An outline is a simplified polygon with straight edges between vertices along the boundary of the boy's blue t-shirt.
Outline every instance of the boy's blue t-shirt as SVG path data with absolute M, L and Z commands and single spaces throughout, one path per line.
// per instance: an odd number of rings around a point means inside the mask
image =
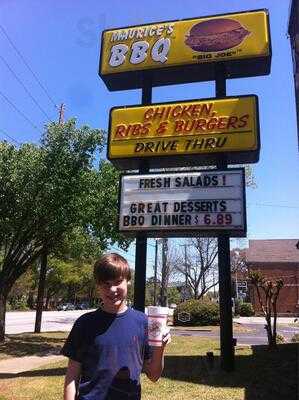
M 127 399 L 136 400 L 141 398 L 140 377 L 144 360 L 150 358 L 150 349 L 148 345 L 147 322 L 147 316 L 141 312 L 128 308 L 125 312 L 118 314 L 111 314 L 99 309 L 82 315 L 75 323 L 61 351 L 63 355 L 81 363 L 81 376 L 79 387 L 78 400 L 122 400 Z

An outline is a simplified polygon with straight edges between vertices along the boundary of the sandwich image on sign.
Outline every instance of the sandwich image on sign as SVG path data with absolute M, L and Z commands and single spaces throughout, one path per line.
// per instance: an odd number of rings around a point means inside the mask
M 239 22 L 233 19 L 225 18 L 220 18 L 201 22 L 193 26 L 190 30 L 189 35 L 186 36 L 185 43 L 188 46 L 193 50 L 199 52 L 210 52 L 226 50 L 232 48 L 241 44 L 246 37 L 251 33 L 243 27 Z

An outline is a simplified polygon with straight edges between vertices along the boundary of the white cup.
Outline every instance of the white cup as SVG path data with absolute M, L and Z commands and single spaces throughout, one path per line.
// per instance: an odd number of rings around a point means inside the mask
M 162 338 L 164 330 L 167 325 L 168 311 L 168 307 L 152 306 L 148 306 L 148 342 L 150 346 L 154 346 L 161 347 L 162 345 Z

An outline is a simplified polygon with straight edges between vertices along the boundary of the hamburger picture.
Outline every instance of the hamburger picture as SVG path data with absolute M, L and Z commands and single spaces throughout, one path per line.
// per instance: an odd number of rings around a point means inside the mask
M 250 32 L 243 27 L 238 21 L 226 18 L 220 18 L 201 22 L 193 26 L 190 30 L 189 35 L 186 35 L 185 44 L 195 51 L 202 52 L 212 52 L 226 50 L 234 47 L 240 44 L 250 33 Z

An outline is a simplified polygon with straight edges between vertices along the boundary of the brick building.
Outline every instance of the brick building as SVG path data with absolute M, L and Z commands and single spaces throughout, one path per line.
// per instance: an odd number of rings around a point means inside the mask
M 246 260 L 249 271 L 261 271 L 264 276 L 273 279 L 283 278 L 284 285 L 280 293 L 277 304 L 278 315 L 286 315 L 299 316 L 299 242 L 295 239 L 276 239 L 274 240 L 249 240 L 249 247 L 246 251 Z M 260 308 L 257 297 L 256 291 L 253 287 L 249 286 L 249 291 L 250 299 L 257 314 L 260 312 Z

